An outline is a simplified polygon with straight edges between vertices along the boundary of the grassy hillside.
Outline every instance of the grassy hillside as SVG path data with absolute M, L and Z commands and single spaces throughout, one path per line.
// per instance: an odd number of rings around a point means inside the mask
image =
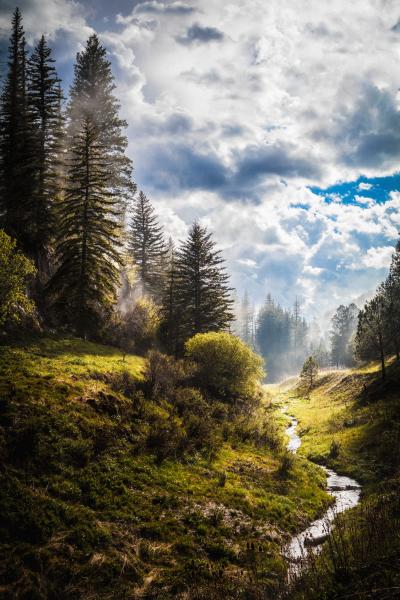
M 74 339 L 54 340 L 47 339 L 16 347 L 0 348 L 0 598 L 67 598 L 72 599 L 213 597 L 250 598 L 259 583 L 274 595 L 285 567 L 279 557 L 280 543 L 326 507 L 328 501 L 320 469 L 301 457 L 292 460 L 283 453 L 272 407 L 267 396 L 254 419 L 261 419 L 270 429 L 270 442 L 251 443 L 227 437 L 213 457 L 195 450 L 178 458 L 159 459 L 155 444 L 166 443 L 180 432 L 180 421 L 174 406 L 160 399 L 149 400 L 143 392 L 144 359 L 130 355 L 123 359 L 116 349 Z
M 340 371 L 322 372 L 308 399 L 302 390 L 295 388 L 285 393 L 285 400 L 289 403 L 290 411 L 299 421 L 299 431 L 302 437 L 302 446 L 299 452 L 314 461 L 328 465 L 340 472 L 353 476 L 365 485 L 381 482 L 384 478 L 396 474 L 400 456 L 400 365 L 392 363 L 389 367 L 386 382 L 381 382 L 379 364 L 371 364 L 366 367 Z
M 351 475 L 364 485 L 361 505 L 338 518 L 335 532 L 327 544 L 321 557 L 309 563 L 309 571 L 291 597 L 304 599 L 337 598 L 377 599 L 398 598 L 400 587 L 400 506 L 398 493 L 400 485 L 400 364 L 392 362 L 389 366 L 386 381 L 382 382 L 378 365 L 373 364 L 363 368 L 342 371 L 322 372 L 309 397 L 292 382 L 276 390 L 279 403 L 288 405 L 288 411 L 298 419 L 302 442 L 300 453 L 312 460 L 330 466 L 340 473 Z

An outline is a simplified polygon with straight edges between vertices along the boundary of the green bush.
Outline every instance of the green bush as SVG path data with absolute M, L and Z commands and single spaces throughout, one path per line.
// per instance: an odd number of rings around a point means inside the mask
M 183 382 L 188 377 L 190 369 L 190 365 L 181 360 L 177 360 L 172 357 L 155 350 L 151 350 L 147 356 L 146 368 L 144 373 L 147 395 L 151 398 L 161 397 L 170 398 L 178 384 Z
M 229 401 L 251 399 L 256 395 L 260 379 L 264 378 L 263 359 L 257 354 L 239 338 L 228 333 L 218 332 L 210 332 L 202 334 L 197 334 L 186 342 L 185 346 L 186 356 L 197 365 L 197 378 L 200 388 L 208 391 L 212 394 Z
M 2 230 L 0 230 L 0 327 L 9 324 L 20 322 L 22 318 L 31 315 L 34 310 L 34 303 L 26 296 L 26 287 L 27 279 L 35 274 L 36 270 L 32 262 L 21 253 L 17 248 L 16 241 L 10 237 Z
M 337 458 L 338 458 L 340 451 L 340 443 L 335 440 L 332 440 L 331 445 L 330 443 L 329 457 L 334 459 Z
M 186 447 L 187 440 L 187 436 L 181 420 L 177 417 L 160 412 L 155 418 L 151 426 L 147 440 L 147 446 L 149 450 L 153 451 L 158 462 L 161 462 L 168 458 L 176 458 L 181 455 Z

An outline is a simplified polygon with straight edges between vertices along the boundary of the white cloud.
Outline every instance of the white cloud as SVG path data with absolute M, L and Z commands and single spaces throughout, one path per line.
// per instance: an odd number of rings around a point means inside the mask
M 76 1 L 64 0 L 19 0 L 18 5 L 21 10 L 26 31 L 28 43 L 32 43 L 44 34 L 52 41 L 58 33 L 62 32 L 70 37 L 69 44 L 83 42 L 93 33 L 93 29 L 86 22 L 86 12 L 82 4 Z M 10 28 L 10 21 L 11 15 L 15 7 L 15 3 L 6 1 L 0 8 L 0 37 L 8 39 Z M 76 53 L 76 46 L 73 52 Z
M 368 249 L 366 253 L 359 262 L 352 262 L 348 268 L 356 270 L 365 268 L 365 267 L 373 269 L 384 269 L 389 267 L 394 249 L 393 246 L 384 246 L 382 247 L 372 247 Z
M 137 182 L 154 202 L 168 234 L 182 240 L 195 217 L 212 230 L 227 259 L 233 285 L 242 293 L 246 288 L 258 304 L 269 291 L 286 305 L 291 305 L 296 294 L 301 295 L 307 312 L 323 314 L 342 302 L 349 302 L 376 286 L 385 273 L 400 226 L 400 192 L 393 192 L 385 204 L 373 200 L 375 186 L 361 181 L 358 192 L 370 192 L 371 199 L 357 194 L 354 204 L 345 203 L 339 194 L 331 194 L 328 202 L 308 189 L 311 185 L 325 186 L 341 181 L 388 174 L 397 169 L 400 158 L 400 119 L 398 115 L 398 56 L 400 52 L 400 34 L 392 30 L 399 17 L 397 3 L 385 0 L 339 0 L 329 3 L 318 0 L 233 0 L 224 3 L 213 0 L 171 1 L 149 0 L 137 4 L 128 15 L 118 15 L 108 21 L 100 37 L 112 54 L 117 74 L 117 93 L 121 101 L 123 115 L 129 122 L 129 151 L 134 163 Z M 44 25 L 52 38 L 63 31 L 75 51 L 91 31 L 82 4 L 68 0 L 22 0 L 26 28 L 36 36 Z M 215 32 L 213 43 L 181 44 L 178 40 L 189 39 L 195 24 L 198 32 Z M 0 10 L 0 34 L 9 30 L 9 13 Z

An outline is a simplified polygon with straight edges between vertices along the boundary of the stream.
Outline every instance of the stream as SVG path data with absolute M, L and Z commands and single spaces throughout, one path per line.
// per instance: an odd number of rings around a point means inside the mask
M 345 476 L 340 476 L 334 471 L 322 466 L 327 475 L 327 492 L 335 498 L 335 503 L 327 510 L 323 516 L 310 524 L 305 530 L 293 537 L 284 550 L 284 554 L 288 560 L 299 567 L 295 571 L 299 570 L 302 561 L 306 558 L 310 551 L 316 552 L 320 551 L 322 543 L 325 541 L 332 529 L 334 520 L 337 515 L 357 505 L 359 501 L 361 492 L 361 487 L 359 483 L 352 478 Z M 289 436 L 289 441 L 287 445 L 287 450 L 295 454 L 301 445 L 301 438 L 296 432 L 298 421 L 293 417 L 289 415 L 291 422 L 285 432 Z

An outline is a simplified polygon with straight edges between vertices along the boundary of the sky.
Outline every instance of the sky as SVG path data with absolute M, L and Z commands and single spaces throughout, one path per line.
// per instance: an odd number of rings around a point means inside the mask
M 185 237 L 189 225 L 196 219 L 211 230 L 226 259 L 232 284 L 240 297 L 246 290 L 258 306 L 269 292 L 287 308 L 299 297 L 306 317 L 326 315 L 341 303 L 348 303 L 370 294 L 385 276 L 400 229 L 400 5 L 397 0 L 177 0 L 20 0 L 28 42 L 32 45 L 43 32 L 48 36 L 67 92 L 72 78 L 74 57 L 94 30 L 98 32 L 112 62 L 122 115 L 128 122 L 129 154 L 133 161 L 135 181 L 152 201 L 168 234 L 179 240 Z M 0 0 L 0 49 L 6 49 L 10 16 L 16 2 Z M 4 73 L 4 52 L 0 64 Z

